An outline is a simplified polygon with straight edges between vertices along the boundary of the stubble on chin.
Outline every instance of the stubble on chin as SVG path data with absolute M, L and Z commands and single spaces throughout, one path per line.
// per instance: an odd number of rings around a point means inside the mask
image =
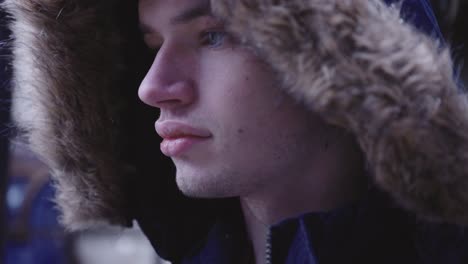
M 188 197 L 197 198 L 224 198 L 242 196 L 249 188 L 248 184 L 238 181 L 239 177 L 238 173 L 231 171 L 221 170 L 217 172 L 197 171 L 191 170 L 188 168 L 181 166 L 176 166 L 176 183 L 181 192 Z

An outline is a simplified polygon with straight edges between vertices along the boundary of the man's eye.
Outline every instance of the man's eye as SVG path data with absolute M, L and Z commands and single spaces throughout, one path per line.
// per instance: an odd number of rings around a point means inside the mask
M 212 48 L 216 48 L 221 46 L 223 45 L 227 35 L 226 32 L 220 31 L 210 31 L 202 33 L 202 34 L 201 40 L 203 46 L 204 45 L 208 46 Z

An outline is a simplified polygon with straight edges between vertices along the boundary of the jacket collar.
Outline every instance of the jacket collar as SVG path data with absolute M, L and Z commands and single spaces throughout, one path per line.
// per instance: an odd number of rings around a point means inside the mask
M 416 251 L 410 237 L 414 226 L 414 219 L 393 204 L 390 199 L 381 193 L 372 190 L 363 199 L 358 202 L 330 212 L 309 213 L 294 219 L 287 220 L 273 227 L 271 231 L 271 263 L 318 263 L 322 264 L 343 263 L 381 263 L 384 256 L 392 263 L 401 263 L 402 260 L 417 263 Z
M 372 188 L 364 198 L 357 202 L 336 210 L 328 212 L 309 213 L 283 221 L 271 228 L 267 247 L 270 251 L 266 252 L 268 263 L 274 264 L 293 263 L 329 264 L 342 263 L 426 263 L 444 263 L 448 260 L 452 263 L 465 263 L 468 259 L 468 253 L 464 253 L 464 249 L 468 245 L 464 228 L 446 224 L 432 224 L 420 221 L 412 214 L 402 210 L 386 195 Z M 205 240 L 194 250 L 194 254 L 183 262 L 188 264 L 201 263 L 244 263 L 246 257 L 251 253 L 246 245 L 248 240 L 244 227 L 240 206 L 232 206 L 218 220 L 209 233 Z

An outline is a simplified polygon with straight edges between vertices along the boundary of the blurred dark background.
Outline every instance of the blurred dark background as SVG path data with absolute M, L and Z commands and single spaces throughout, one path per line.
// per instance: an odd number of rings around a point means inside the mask
M 5 212 L 5 194 L 7 182 L 6 172 L 8 159 L 7 160 L 8 146 L 8 142 L 6 130 L 6 125 L 9 121 L 9 93 L 8 89 L 9 71 L 7 58 L 8 50 L 4 48 L 3 41 L 7 39 L 8 33 L 4 26 L 5 22 L 5 14 L 0 11 L 0 263 L 2 263 L 4 252 L 5 236 L 6 226 L 5 219 L 6 221 Z M 1 4 L 2 0 L 0 0 Z

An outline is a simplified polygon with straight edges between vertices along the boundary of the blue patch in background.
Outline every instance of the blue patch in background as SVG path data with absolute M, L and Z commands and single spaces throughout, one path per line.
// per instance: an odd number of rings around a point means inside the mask
M 430 4 L 427 0 L 407 0 L 403 1 L 401 13 L 402 18 L 413 25 L 420 30 L 438 39 L 442 42 L 444 42 L 444 40 L 437 21 Z M 396 4 L 401 2 L 401 0 L 383 0 L 388 4 Z

